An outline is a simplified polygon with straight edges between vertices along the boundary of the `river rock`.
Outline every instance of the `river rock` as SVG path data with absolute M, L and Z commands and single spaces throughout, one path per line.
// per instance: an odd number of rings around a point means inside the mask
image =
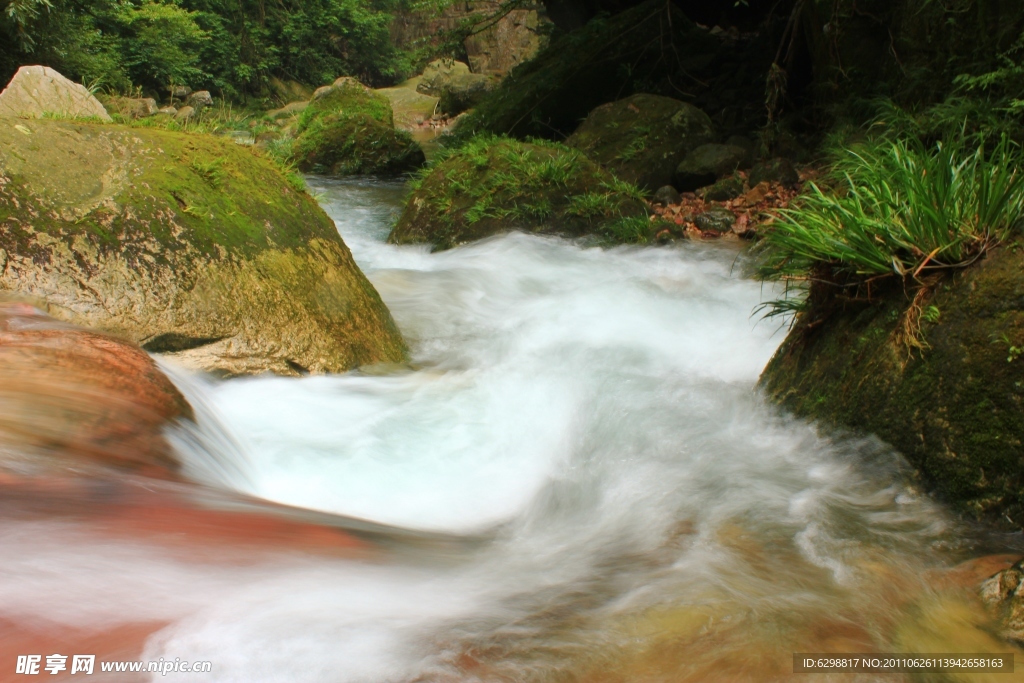
M 83 85 L 72 82 L 55 70 L 45 66 L 22 66 L 0 95 L 0 116 L 28 118 L 40 118 L 48 114 L 71 118 L 97 118 L 108 123 L 112 120 L 105 108 Z
M 181 466 L 161 431 L 170 421 L 192 418 L 192 408 L 146 353 L 127 341 L 59 322 L 31 305 L 0 299 L 0 468 L 24 474 L 35 474 L 100 465 L 160 477 L 176 477 Z
M 213 105 L 213 99 L 209 91 L 204 90 L 198 91 L 190 95 L 187 100 L 187 105 L 190 106 L 197 111 L 201 111 L 202 109 Z
M 162 108 L 158 110 L 158 114 L 168 115 L 173 117 L 177 114 L 178 110 L 176 107 L 171 106 L 167 106 Z
M 108 112 L 115 113 L 123 117 L 131 119 L 139 119 L 153 116 L 161 112 L 155 99 L 149 98 L 110 97 L 105 99 L 104 105 Z
M 172 102 L 176 100 L 184 103 L 192 92 L 191 87 L 180 85 L 176 85 L 169 88 L 170 96 Z
M 299 119 L 292 149 L 293 159 L 301 171 L 337 175 L 367 174 L 378 175 L 397 175 L 411 171 L 425 163 L 424 153 L 408 132 L 396 130 L 389 99 L 351 78 L 341 78 L 331 85 L 318 89 Z
M 537 141 L 526 143 L 511 139 L 483 136 L 468 142 L 435 166 L 408 198 L 403 211 L 388 240 L 393 243 L 430 243 L 437 249 L 445 249 L 502 232 L 516 229 L 536 233 L 550 233 L 576 236 L 593 233 L 614 237 L 623 220 L 639 218 L 645 230 L 649 228 L 642 196 L 637 188 L 621 182 L 577 150 L 559 144 Z
M 51 314 L 62 320 L 112 332 L 153 352 L 168 353 L 187 365 L 228 375 L 270 371 L 282 374 L 341 372 L 359 365 L 399 361 L 405 356 L 402 340 L 379 296 L 357 267 L 333 222 L 307 193 L 292 185 L 273 164 L 250 150 L 218 137 L 188 135 L 163 130 L 45 120 L 30 122 L 0 119 L 0 252 L 6 261 L 0 272 L 0 291 L 19 292 L 48 302 Z
M 711 184 L 743 167 L 748 157 L 746 150 L 737 146 L 709 143 L 695 148 L 677 165 L 674 176 L 674 185 L 682 191 L 692 191 Z
M 980 594 L 983 601 L 997 614 L 1002 626 L 1002 636 L 1009 640 L 1024 643 L 1024 573 L 1024 559 L 1009 568 L 996 573 L 981 585 Z
M 818 282 L 829 277 L 827 272 L 818 273 L 808 295 L 808 304 L 759 380 L 767 395 L 797 414 L 845 429 L 876 435 L 899 450 L 919 471 L 922 482 L 960 513 L 1017 529 L 1024 527 L 1024 384 L 1021 380 L 1024 361 L 1015 350 L 1024 346 L 1024 243 L 1019 239 L 992 251 L 974 266 L 934 279 L 919 298 L 917 284 L 894 277 L 873 282 L 870 303 L 862 293 L 857 299 L 835 296 L 837 286 Z M 908 334 L 918 342 L 918 347 L 908 346 Z
M 710 117 L 694 106 L 668 97 L 646 94 L 637 94 L 595 108 L 567 141 L 568 145 L 582 150 L 592 159 L 606 167 L 619 177 L 650 191 L 662 186 L 672 184 L 674 172 L 682 160 L 695 149 L 714 139 L 714 130 Z
M 694 219 L 695 225 L 701 230 L 707 232 L 727 233 L 731 231 L 734 223 L 736 222 L 736 216 L 730 210 L 720 207 L 715 207 L 699 214 Z
M 785 158 L 774 158 L 757 164 L 750 170 L 749 179 L 751 188 L 763 182 L 776 182 L 791 188 L 799 183 L 799 175 L 792 162 Z
M 652 198 L 653 202 L 665 206 L 677 204 L 681 203 L 681 195 L 672 185 L 666 185 L 659 188 L 654 194 Z
M 744 193 L 745 186 L 742 178 L 735 176 L 731 176 L 719 180 L 712 185 L 703 190 L 703 196 L 705 200 L 724 202 L 738 197 Z
M 453 79 L 470 74 L 469 66 L 462 62 L 449 59 L 439 59 L 431 62 L 425 67 L 416 89 L 419 93 L 436 97 L 440 97 L 446 88 L 451 85 Z
M 495 80 L 485 75 L 468 73 L 452 77 L 447 84 L 443 86 L 438 104 L 438 110 L 449 116 L 455 116 L 471 108 L 481 101 L 493 88 Z

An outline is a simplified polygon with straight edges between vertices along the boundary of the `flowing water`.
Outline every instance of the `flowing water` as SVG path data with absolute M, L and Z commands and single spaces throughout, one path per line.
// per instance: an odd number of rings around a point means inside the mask
M 145 640 L 144 659 L 210 660 L 212 674 L 171 674 L 177 680 L 258 682 L 567 681 L 585 682 L 782 680 L 791 677 L 793 652 L 1005 652 L 968 586 L 945 569 L 960 561 L 998 548 L 913 488 L 899 457 L 873 438 L 828 435 L 771 407 L 755 392 L 756 379 L 785 334 L 752 312 L 772 292 L 744 275 L 744 255 L 736 245 L 687 243 L 675 247 L 602 249 L 555 238 L 511 234 L 443 253 L 383 243 L 404 189 L 395 183 L 313 180 L 313 187 L 412 347 L 411 364 L 330 377 L 211 380 L 174 374 L 201 413 L 201 431 L 175 435 L 194 478 L 269 501 L 330 514 L 317 518 L 356 527 L 333 514 L 395 527 L 378 532 L 389 551 L 364 558 L 282 549 L 210 558 L 139 541 L 102 538 L 75 517 L 10 519 L 0 531 L 0 616 L 82 627 L 146 621 L 159 624 Z M 877 680 L 846 673 L 833 680 Z

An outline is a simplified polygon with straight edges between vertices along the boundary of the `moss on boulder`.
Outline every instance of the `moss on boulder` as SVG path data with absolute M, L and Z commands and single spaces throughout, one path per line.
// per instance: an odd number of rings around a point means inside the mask
M 155 351 L 173 351 L 192 365 L 227 374 L 272 371 L 282 373 L 343 371 L 357 365 L 402 360 L 404 343 L 377 293 L 358 268 L 331 220 L 308 194 L 292 186 L 279 170 L 252 150 L 218 138 L 159 130 L 61 121 L 0 119 L 0 290 L 46 300 L 50 312 L 60 319 L 112 332 Z
M 998 249 L 972 268 L 946 277 L 923 292 L 895 281 L 885 290 L 874 289 L 872 302 L 843 301 L 830 286 L 818 284 L 812 288 L 808 307 L 762 375 L 761 386 L 775 400 L 797 413 L 847 428 L 874 433 L 902 452 L 939 496 L 967 515 L 1017 527 L 1024 525 L 1024 337 L 1024 244 L 1018 242 Z M 907 343 L 908 333 L 926 346 L 912 352 Z
M 672 183 L 676 168 L 686 155 L 694 149 L 714 139 L 713 125 L 710 118 L 697 107 L 668 97 L 648 94 L 637 94 L 614 102 L 602 105 L 593 110 L 567 141 L 568 145 L 582 150 L 590 158 L 604 166 L 621 178 L 650 191 Z
M 368 88 L 354 79 L 345 77 L 337 80 L 333 85 L 320 88 L 299 118 L 291 155 L 298 167 L 305 172 L 339 175 L 369 174 L 374 175 L 397 175 L 414 170 L 425 162 L 424 153 L 408 133 L 395 128 L 391 104 L 387 97 Z
M 526 142 L 491 136 L 478 136 L 442 159 L 417 181 L 397 224 L 388 239 L 394 243 L 431 243 L 440 250 L 512 229 L 538 233 L 554 233 L 574 236 L 595 233 L 616 241 L 645 241 L 648 223 L 641 193 L 635 186 L 617 179 L 577 150 L 559 144 L 540 141 Z

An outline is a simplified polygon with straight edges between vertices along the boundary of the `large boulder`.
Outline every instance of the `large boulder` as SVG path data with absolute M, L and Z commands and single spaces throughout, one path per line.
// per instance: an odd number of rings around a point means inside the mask
M 96 118 L 108 122 L 112 120 L 105 108 L 83 85 L 72 82 L 55 70 L 45 66 L 22 66 L 0 95 L 0 116 L 28 118 L 41 118 L 45 115 L 55 115 L 68 118 Z
M 32 121 L 0 119 L 0 289 L 48 301 L 51 314 L 63 320 L 112 332 L 156 352 L 173 352 L 186 364 L 226 374 L 262 372 L 340 372 L 358 365 L 402 360 L 405 347 L 388 312 L 339 237 L 335 225 L 311 197 L 256 152 L 223 139 L 161 130 L 47 120 Z
M 393 243 L 432 243 L 436 249 L 445 249 L 508 230 L 575 235 L 595 233 L 620 241 L 643 237 L 642 230 L 649 225 L 640 191 L 634 186 L 618 180 L 577 150 L 562 145 L 537 141 L 529 143 L 489 136 L 478 136 L 442 160 L 415 187 L 389 239 Z
M 192 408 L 146 353 L 129 342 L 58 322 L 30 304 L 0 299 L 0 469 L 31 475 L 98 465 L 166 478 L 177 476 L 181 466 L 161 432 L 169 421 L 192 418 Z
M 440 97 L 445 88 L 450 85 L 454 78 L 471 74 L 469 66 L 462 62 L 450 59 L 438 59 L 427 64 L 416 87 L 417 92 L 428 96 Z
M 920 472 L 926 484 L 957 509 L 972 516 L 1019 528 L 1024 524 L 1024 306 L 1024 243 L 1019 241 L 996 250 L 975 266 L 947 276 L 923 290 L 910 281 L 874 281 L 870 297 L 841 296 L 836 286 L 816 281 L 833 279 L 826 273 L 817 273 L 806 308 L 761 377 L 761 385 L 768 395 L 799 415 L 813 417 L 844 428 L 875 434 L 899 449 Z
M 475 106 L 494 88 L 494 79 L 483 74 L 464 74 L 452 78 L 448 84 L 442 89 L 438 104 L 439 111 L 450 116 L 455 116 Z
M 342 77 L 333 84 L 318 89 L 309 104 L 302 112 L 296 128 L 296 135 L 292 148 L 292 157 L 302 171 L 338 175 L 369 174 L 378 175 L 397 175 L 414 170 L 426 161 L 421 149 L 406 131 L 396 130 L 391 105 L 387 97 L 368 88 L 352 78 Z
M 694 149 L 714 139 L 713 125 L 709 117 L 695 106 L 671 98 L 648 94 L 637 94 L 595 108 L 568 140 L 567 145 L 583 150 L 590 158 L 611 170 L 619 177 L 634 183 L 649 191 L 671 184 L 676 168 L 686 155 Z

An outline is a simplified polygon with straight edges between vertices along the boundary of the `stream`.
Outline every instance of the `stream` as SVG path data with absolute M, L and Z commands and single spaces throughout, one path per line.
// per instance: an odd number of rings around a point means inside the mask
M 0 531 L 0 617 L 112 633 L 123 624 L 146 622 L 141 658 L 212 661 L 211 673 L 176 673 L 139 680 L 368 683 L 483 681 L 613 683 L 630 681 L 933 680 L 890 674 L 793 674 L 794 652 L 1006 652 L 968 582 L 949 569 L 966 560 L 1012 549 L 1011 542 L 963 524 L 917 488 L 902 458 L 874 438 L 830 433 L 768 405 L 754 387 L 787 330 L 754 312 L 775 293 L 746 275 L 745 254 L 736 244 L 687 242 L 669 247 L 604 249 L 563 239 L 513 233 L 441 253 L 384 244 L 405 190 L 397 182 L 310 179 L 310 184 L 396 320 L 411 348 L 410 364 L 334 376 L 214 380 L 167 368 L 198 411 L 200 428 L 171 434 L 191 476 L 211 490 L 254 497 L 327 525 L 372 531 L 381 552 L 344 555 L 288 548 L 195 553 L 142 539 L 100 535 L 88 518 L 71 515 L 7 517 Z M 1008 682 L 1021 674 L 990 676 Z

